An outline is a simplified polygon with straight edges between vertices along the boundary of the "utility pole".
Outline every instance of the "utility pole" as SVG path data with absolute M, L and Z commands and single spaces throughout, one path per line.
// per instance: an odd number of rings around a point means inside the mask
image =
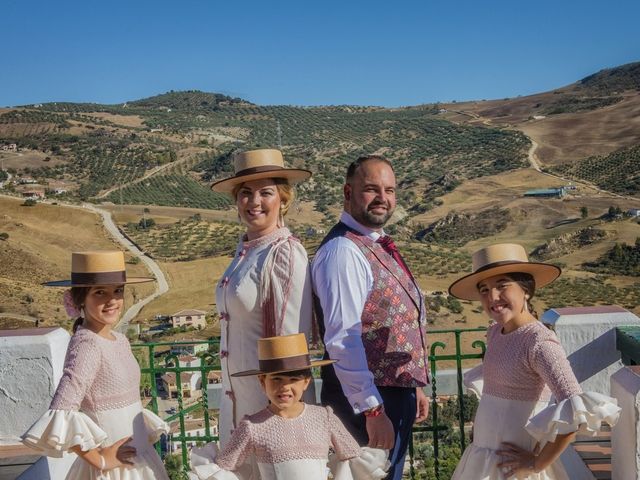
M 277 131 L 278 147 L 281 151 L 282 149 L 282 134 L 280 121 L 278 118 L 277 123 Z

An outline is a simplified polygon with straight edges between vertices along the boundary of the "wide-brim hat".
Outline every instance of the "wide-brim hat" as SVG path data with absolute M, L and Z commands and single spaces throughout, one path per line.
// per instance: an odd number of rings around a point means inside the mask
M 472 257 L 472 273 L 457 280 L 449 287 L 449 293 L 455 297 L 465 300 L 481 300 L 477 285 L 483 280 L 497 275 L 520 272 L 530 274 L 534 278 L 536 288 L 540 288 L 554 281 L 561 274 L 561 269 L 557 266 L 545 263 L 530 262 L 524 248 L 517 244 L 496 244 L 484 248 L 475 252 Z
M 235 377 L 239 377 L 264 374 L 274 374 L 307 369 L 335 363 L 335 360 L 325 360 L 311 361 L 306 340 L 304 333 L 295 334 L 258 339 L 258 358 L 259 368 L 235 373 L 230 376 Z
M 44 286 L 61 287 L 86 287 L 102 285 L 111 285 L 134 284 L 154 281 L 156 279 L 149 277 L 127 277 L 126 272 L 124 255 L 122 251 L 89 251 L 85 252 L 72 252 L 71 278 L 67 280 L 60 280 L 43 283 Z
M 218 181 L 212 184 L 211 188 L 215 191 L 223 193 L 231 193 L 234 187 L 239 184 L 250 181 L 266 178 L 279 178 L 286 179 L 291 184 L 300 182 L 307 179 L 311 176 L 311 172 L 307 170 L 301 169 L 285 168 L 283 156 L 279 150 L 273 149 L 259 149 L 236 154 L 234 157 L 234 176 Z

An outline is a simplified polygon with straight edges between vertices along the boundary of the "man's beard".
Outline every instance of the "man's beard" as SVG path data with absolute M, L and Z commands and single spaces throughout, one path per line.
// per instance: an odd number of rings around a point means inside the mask
M 363 219 L 366 220 L 366 224 L 371 227 L 378 228 L 383 227 L 387 222 L 392 215 L 394 210 L 387 209 L 386 213 L 382 214 L 374 214 L 368 209 L 363 212 Z M 377 204 L 375 205 L 371 205 L 368 207 L 375 207 L 381 204 Z M 365 223 L 364 221 L 360 223 Z

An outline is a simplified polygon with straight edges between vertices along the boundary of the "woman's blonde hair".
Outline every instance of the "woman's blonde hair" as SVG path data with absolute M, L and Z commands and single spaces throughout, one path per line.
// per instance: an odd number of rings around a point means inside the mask
M 290 185 L 286 179 L 280 178 L 272 178 L 275 184 L 281 201 L 280 210 L 280 216 L 284 218 L 295 199 L 295 191 L 292 185 Z M 237 195 L 244 184 L 244 182 L 233 187 L 232 192 L 233 199 L 237 199 Z

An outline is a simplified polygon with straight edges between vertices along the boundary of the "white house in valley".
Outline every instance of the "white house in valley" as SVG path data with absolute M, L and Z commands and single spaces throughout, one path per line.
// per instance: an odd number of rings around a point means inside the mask
M 198 328 L 206 328 L 206 312 L 198 310 L 191 309 L 181 310 L 182 311 L 177 312 L 171 316 L 171 320 L 173 328 L 184 326 Z

